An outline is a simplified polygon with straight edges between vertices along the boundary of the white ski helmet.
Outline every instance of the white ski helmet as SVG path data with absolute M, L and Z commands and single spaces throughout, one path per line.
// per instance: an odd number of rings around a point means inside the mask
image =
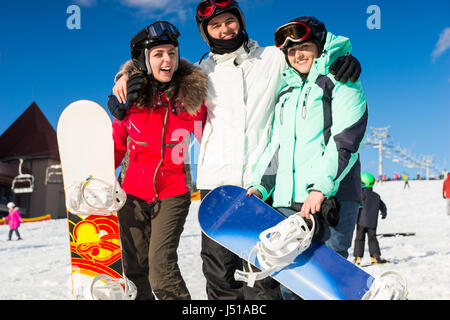
M 7 208 L 10 209 L 14 208 L 15 206 L 16 205 L 12 202 L 10 202 L 7 204 Z

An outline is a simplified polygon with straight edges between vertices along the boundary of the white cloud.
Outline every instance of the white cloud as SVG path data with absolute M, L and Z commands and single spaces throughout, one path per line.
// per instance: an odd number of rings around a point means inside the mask
M 125 5 L 130 7 L 134 7 L 142 9 L 151 9 L 149 10 L 158 9 L 163 9 L 168 6 L 169 2 L 169 0 L 122 0 L 121 2 Z M 174 2 L 179 2 L 177 1 L 171 1 Z
M 136 15 L 144 19 L 154 19 L 169 20 L 175 23 L 184 23 L 189 19 L 194 19 L 195 11 L 195 7 L 200 0 L 114 0 L 122 5 L 130 8 L 137 9 Z M 88 7 L 94 6 L 101 2 L 105 4 L 110 0 L 74 0 L 77 5 Z
M 75 3 L 82 6 L 91 7 L 97 4 L 97 0 L 75 0 Z
M 120 0 L 121 4 L 125 6 L 138 9 L 149 18 L 165 19 L 169 16 L 175 16 L 175 20 L 184 23 L 191 15 L 193 19 L 194 6 L 199 0 Z
M 450 27 L 446 27 L 440 35 L 438 42 L 437 42 L 433 52 L 432 51 L 432 56 L 433 60 L 435 60 L 443 54 L 446 50 L 450 48 Z

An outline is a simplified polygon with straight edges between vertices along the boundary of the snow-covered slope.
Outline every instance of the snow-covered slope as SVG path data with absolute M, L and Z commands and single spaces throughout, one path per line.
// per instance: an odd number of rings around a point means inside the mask
M 410 181 L 411 188 L 404 190 L 402 182 L 389 182 L 375 185 L 374 190 L 378 192 L 388 207 L 388 217 L 384 220 L 379 220 L 378 233 L 387 232 L 415 232 L 417 236 L 407 237 L 379 238 L 382 256 L 395 263 L 365 267 L 365 270 L 374 276 L 378 275 L 387 270 L 396 270 L 404 276 L 408 283 L 409 299 L 450 299 L 450 216 L 446 215 L 444 201 L 441 196 L 442 181 Z M 70 262 L 66 219 L 22 224 L 20 231 L 24 240 L 16 241 L 13 234 L 13 241 L 6 241 L 9 227 L 0 225 L 0 299 L 72 299 L 71 293 Z M 206 299 L 205 285 L 200 254 L 200 229 L 196 219 L 199 202 L 195 201 L 192 205 L 179 246 L 179 265 L 193 299 Z M 368 262 L 369 256 L 367 251 L 363 262 Z M 353 251 L 351 247 L 349 260 L 352 256 Z

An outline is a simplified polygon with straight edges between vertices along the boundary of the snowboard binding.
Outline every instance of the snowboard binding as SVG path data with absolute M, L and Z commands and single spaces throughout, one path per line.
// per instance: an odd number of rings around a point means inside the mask
M 249 273 L 241 270 L 236 270 L 234 276 L 235 280 L 246 282 L 248 286 L 253 287 L 255 281 L 263 279 L 278 271 L 292 263 L 298 255 L 305 251 L 310 245 L 314 234 L 315 224 L 315 220 L 311 218 L 312 224 L 310 228 L 305 219 L 299 214 L 295 214 L 290 216 L 276 225 L 262 232 L 259 236 L 260 240 L 252 250 L 249 255 L 249 261 L 252 254 L 256 251 L 257 258 L 264 271 L 254 272 L 250 263 L 248 262 Z
M 79 183 L 75 183 L 69 186 L 67 193 L 68 197 L 66 205 L 68 210 L 73 214 L 96 215 L 108 216 L 117 211 L 126 203 L 126 194 L 120 186 L 117 180 L 116 180 L 114 185 L 111 185 L 105 181 L 94 177 L 91 175 L 87 178 Z
M 94 300 L 135 300 L 137 293 L 137 289 L 133 282 L 125 278 L 123 279 L 116 279 L 104 274 L 99 274 L 92 280 L 91 287 L 91 295 Z
M 361 300 L 406 300 L 408 292 L 407 291 L 407 285 L 406 281 L 398 272 L 392 271 L 386 271 L 374 280 L 370 288 L 365 294 Z

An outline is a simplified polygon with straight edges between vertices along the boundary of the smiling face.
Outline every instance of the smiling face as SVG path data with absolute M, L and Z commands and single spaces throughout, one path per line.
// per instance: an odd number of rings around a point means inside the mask
M 221 40 L 228 40 L 233 38 L 237 36 L 239 32 L 240 28 L 240 24 L 236 16 L 235 17 L 232 13 L 226 12 L 215 17 L 210 20 L 207 26 L 207 31 L 210 36 L 214 39 Z
M 317 45 L 312 42 L 306 42 L 297 44 L 287 49 L 287 56 L 291 66 L 299 72 L 304 74 L 309 73 L 315 58 L 319 57 Z
M 149 52 L 149 62 L 151 69 L 153 75 L 156 80 L 165 83 L 170 82 L 173 76 L 177 62 L 177 52 L 175 47 L 171 44 L 165 44 L 151 48 Z

